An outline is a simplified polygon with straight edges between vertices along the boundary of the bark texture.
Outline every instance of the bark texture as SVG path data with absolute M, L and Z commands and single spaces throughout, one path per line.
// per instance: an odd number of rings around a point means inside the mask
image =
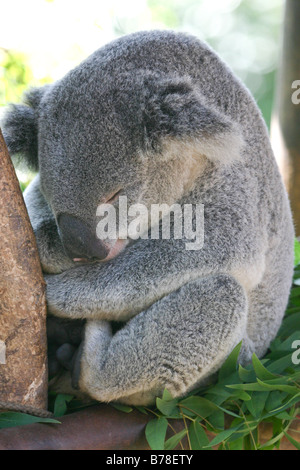
M 296 229 L 297 235 L 300 236 L 300 103 L 296 103 L 292 101 L 292 96 L 296 89 L 291 87 L 295 81 L 300 80 L 300 0 L 287 0 L 286 2 L 283 32 L 283 39 L 281 63 L 277 91 L 276 107 L 272 124 L 272 138 L 274 145 L 274 150 L 289 193 Z
M 47 354 L 45 284 L 43 278 L 34 235 L 31 226 L 19 185 L 3 136 L 0 129 L 0 402 L 3 409 L 3 402 L 12 404 L 5 409 L 15 409 L 27 406 L 42 410 L 47 409 Z

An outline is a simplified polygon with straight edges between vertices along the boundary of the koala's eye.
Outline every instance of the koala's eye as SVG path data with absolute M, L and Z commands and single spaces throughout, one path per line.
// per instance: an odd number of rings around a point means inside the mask
M 111 203 L 117 200 L 117 199 L 122 191 L 122 189 L 119 189 L 119 190 L 108 197 L 109 198 L 105 200 L 105 203 Z

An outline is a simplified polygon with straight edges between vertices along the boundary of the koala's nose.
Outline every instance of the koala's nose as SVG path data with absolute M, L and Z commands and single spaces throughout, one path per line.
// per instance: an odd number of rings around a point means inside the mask
M 79 218 L 65 214 L 61 214 L 58 219 L 58 223 L 60 235 L 66 253 L 73 259 L 84 259 L 91 260 L 96 259 L 101 260 L 106 258 L 108 254 L 108 249 L 101 240 L 96 237 L 96 230 L 94 232 Z

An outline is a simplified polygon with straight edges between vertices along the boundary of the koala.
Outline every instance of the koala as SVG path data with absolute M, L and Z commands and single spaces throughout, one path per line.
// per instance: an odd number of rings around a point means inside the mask
M 123 36 L 99 49 L 57 82 L 28 92 L 23 103 L 9 108 L 3 122 L 4 135 L 11 155 L 19 155 L 38 173 L 25 192 L 25 201 L 35 235 L 47 287 L 47 304 L 53 339 L 76 323 L 74 336 L 62 333 L 56 356 L 67 368 L 65 386 L 71 382 L 83 393 L 101 402 L 117 401 L 135 405 L 149 405 L 167 388 L 174 397 L 181 397 L 203 384 L 218 371 L 234 347 L 242 341 L 239 360 L 242 365 L 250 362 L 253 353 L 262 358 L 279 329 L 287 303 L 292 280 L 294 231 L 289 201 L 272 152 L 267 129 L 257 105 L 248 90 L 210 47 L 193 36 L 171 31 L 146 31 Z M 204 209 L 204 236 L 202 249 L 186 249 L 187 237 L 175 238 L 172 228 L 181 216 L 174 212 L 170 218 L 170 238 L 152 237 L 103 239 L 97 238 L 98 208 L 110 203 L 118 213 L 121 196 L 126 196 L 128 205 L 141 204 L 150 211 L 154 204 L 202 205 Z M 191 221 L 194 227 L 197 218 L 194 210 Z M 150 219 L 145 226 L 149 232 L 153 224 Z

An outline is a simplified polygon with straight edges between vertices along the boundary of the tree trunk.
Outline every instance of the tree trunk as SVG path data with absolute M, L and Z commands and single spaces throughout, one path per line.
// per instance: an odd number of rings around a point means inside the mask
M 35 239 L 13 166 L 0 129 L 0 268 L 0 408 L 27 411 L 38 412 L 47 409 L 47 361 L 45 285 L 42 275 Z
M 274 117 L 272 121 L 272 141 L 276 157 L 289 193 L 297 234 L 300 235 L 300 26 L 300 0 L 286 0 L 285 16 L 284 20 L 282 53 Z

